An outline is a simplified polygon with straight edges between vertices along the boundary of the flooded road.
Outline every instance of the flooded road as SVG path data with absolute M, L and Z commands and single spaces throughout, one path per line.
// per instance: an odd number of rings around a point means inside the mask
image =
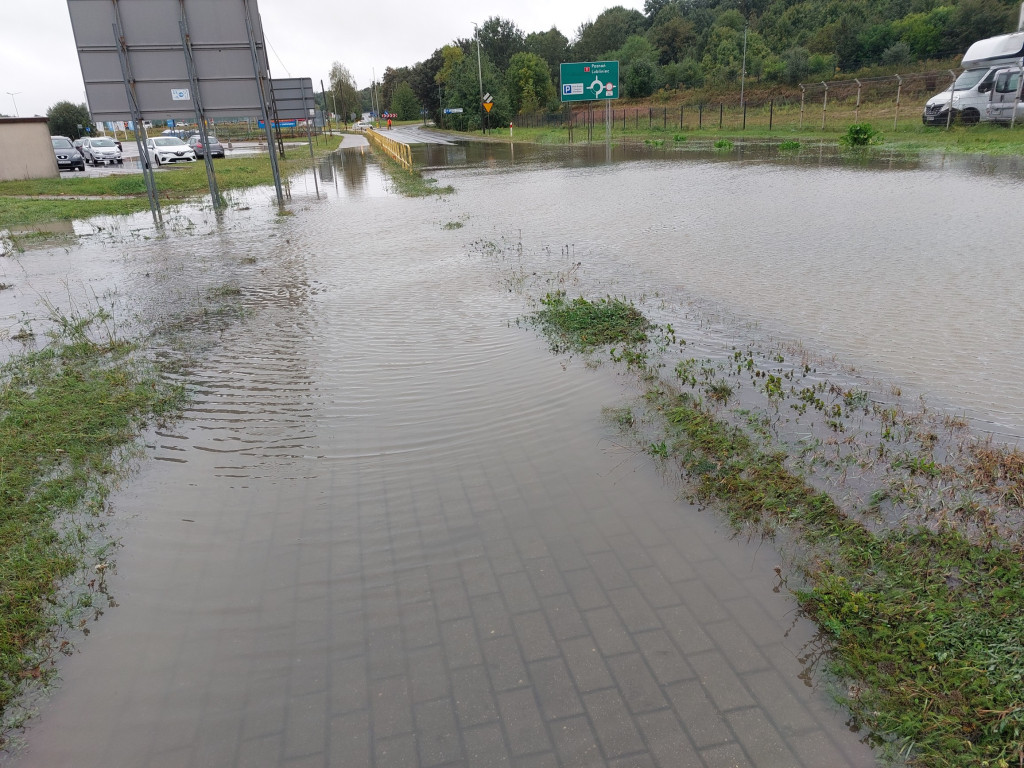
M 151 328 L 185 313 L 196 328 L 189 356 L 195 397 L 182 422 L 147 437 L 147 455 L 109 510 L 110 533 L 121 542 L 107 585 L 113 602 L 60 664 L 62 683 L 22 734 L 24 749 L 3 762 L 18 766 L 757 766 L 872 766 L 876 760 L 833 705 L 817 664 L 820 648 L 775 571 L 781 561 L 770 544 L 733 540 L 714 512 L 686 505 L 650 458 L 627 447 L 602 411 L 636 395 L 630 379 L 550 354 L 544 341 L 514 323 L 529 307 L 521 291 L 565 286 L 572 294 L 629 296 L 697 342 L 724 345 L 750 335 L 790 337 L 876 374 L 931 393 L 1010 434 L 1021 425 L 1019 305 L 1010 294 L 1011 234 L 989 237 L 990 251 L 934 242 L 953 220 L 982 237 L 989 208 L 1015 192 L 1020 176 L 924 165 L 884 167 L 656 156 L 611 164 L 587 154 L 449 147 L 460 159 L 430 157 L 428 174 L 457 189 L 446 198 L 400 199 L 367 153 L 352 152 L 291 185 L 293 216 L 276 216 L 268 190 L 251 193 L 220 219 L 203 208 L 171 215 L 166 236 L 155 237 L 146 216 L 74 225 L 87 235 L 75 246 L 27 251 L 3 266 L 5 324 L 46 325 L 37 301 L 111 305 L 124 328 Z M 237 311 L 215 325 L 201 307 L 225 296 Z

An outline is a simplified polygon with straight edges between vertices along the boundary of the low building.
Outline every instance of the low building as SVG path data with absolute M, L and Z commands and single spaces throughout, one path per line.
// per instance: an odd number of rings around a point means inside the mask
M 43 117 L 27 117 L 23 118 L 0 118 L 0 181 L 59 177 L 59 172 L 50 137 L 47 119 Z

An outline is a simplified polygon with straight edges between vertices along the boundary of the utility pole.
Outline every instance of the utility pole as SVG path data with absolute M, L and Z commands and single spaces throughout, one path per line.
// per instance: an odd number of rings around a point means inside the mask
M 743 52 L 741 72 L 741 93 L 740 106 L 743 107 L 744 103 L 745 72 L 745 68 L 747 45 L 747 26 L 746 23 L 744 29 L 743 48 Z
M 16 103 L 15 96 L 20 94 L 23 92 L 5 92 L 11 96 L 15 111 L 17 117 L 21 117 Z
M 483 133 L 487 133 L 484 128 L 486 116 L 483 100 L 484 94 L 482 84 L 482 73 L 481 62 L 480 45 L 478 33 L 478 25 L 474 22 L 470 22 L 474 24 L 475 33 L 475 37 L 477 45 L 478 71 L 478 77 L 480 92 L 481 129 Z

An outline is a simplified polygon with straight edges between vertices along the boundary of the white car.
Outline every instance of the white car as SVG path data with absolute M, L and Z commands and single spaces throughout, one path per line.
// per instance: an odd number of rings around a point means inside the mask
M 152 138 L 148 138 L 146 144 L 146 153 L 149 161 L 157 166 L 167 163 L 182 162 L 196 162 L 195 151 L 180 139 L 172 136 L 159 136 Z

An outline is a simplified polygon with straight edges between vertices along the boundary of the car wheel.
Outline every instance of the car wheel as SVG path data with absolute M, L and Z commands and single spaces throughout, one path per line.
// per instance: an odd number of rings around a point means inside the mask
M 158 154 L 155 158 L 155 164 L 158 168 L 161 164 L 161 161 L 159 156 Z

